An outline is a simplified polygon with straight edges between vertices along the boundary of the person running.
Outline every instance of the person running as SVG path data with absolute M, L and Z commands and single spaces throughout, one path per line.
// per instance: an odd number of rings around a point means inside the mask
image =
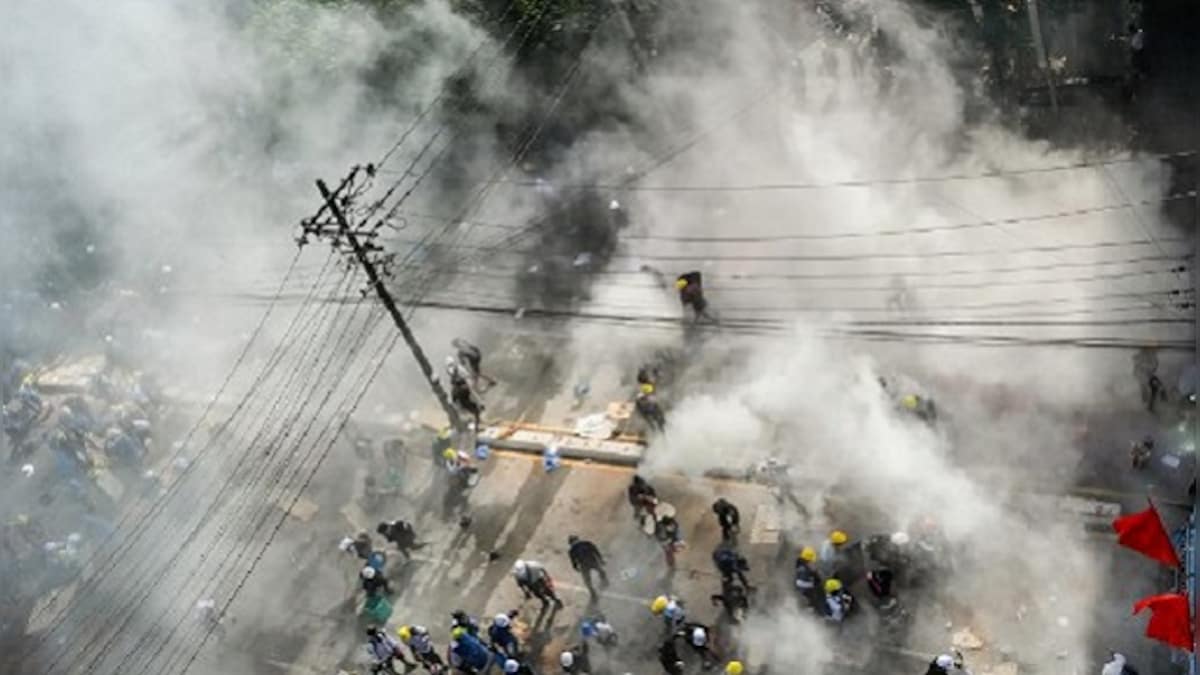
M 740 515 L 736 506 L 730 502 L 723 498 L 719 498 L 712 504 L 712 509 L 717 518 L 722 531 L 722 539 L 728 542 L 735 542 L 737 534 L 740 532 Z
M 684 546 L 679 524 L 673 516 L 663 516 L 658 520 L 655 530 L 655 536 L 663 548 L 665 561 L 669 570 L 674 571 L 676 563 L 676 555 Z
M 659 661 L 667 675 L 683 675 L 684 671 L 684 664 L 679 654 L 675 644 L 675 636 L 671 634 L 660 646 L 658 650 L 658 655 Z
M 715 566 L 721 575 L 723 583 L 731 582 L 735 576 L 740 583 L 749 590 L 753 589 L 744 573 L 749 570 L 749 564 L 746 558 L 728 545 L 723 544 L 714 550 L 712 557 Z
M 732 623 L 739 623 L 742 617 L 749 609 L 749 597 L 745 588 L 741 585 L 727 579 L 722 581 L 721 593 L 710 595 L 713 605 L 720 604 Z
M 411 552 L 427 545 L 423 543 L 417 543 L 415 531 L 411 524 L 403 520 L 397 520 L 382 522 L 377 525 L 376 531 L 387 541 L 395 545 L 400 553 L 407 559 L 411 559 Z
M 538 598 L 543 603 L 543 608 L 552 603 L 556 609 L 563 608 L 563 603 L 555 592 L 552 578 L 542 564 L 531 560 L 517 560 L 513 568 L 513 576 L 526 599 Z
M 602 587 L 606 587 L 610 584 L 604 567 L 605 561 L 598 548 L 593 542 L 581 539 L 575 535 L 569 535 L 568 540 L 568 555 L 574 569 L 580 573 L 591 596 L 595 598 L 597 594 L 592 581 L 592 573 L 595 572 L 599 574 Z
M 655 489 L 644 479 L 639 475 L 634 475 L 630 484 L 627 489 L 627 497 L 634 511 L 634 518 L 640 526 L 647 514 L 657 522 L 656 507 L 658 502 Z

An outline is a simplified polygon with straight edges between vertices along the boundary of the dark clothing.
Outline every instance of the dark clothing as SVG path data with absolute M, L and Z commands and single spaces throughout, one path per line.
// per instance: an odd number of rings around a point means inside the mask
M 639 394 L 635 400 L 635 408 L 638 412 L 652 429 L 660 431 L 665 428 L 665 416 L 661 408 L 652 395 L 644 394 Z
M 599 568 L 604 566 L 604 559 L 595 544 L 587 540 L 577 540 L 569 547 L 569 556 L 572 566 L 577 570 L 589 568 Z
M 537 597 L 545 605 L 553 604 L 557 607 L 562 607 L 563 603 L 556 593 L 553 587 L 553 582 L 546 578 L 540 578 L 530 582 L 525 583 L 518 581 L 518 585 L 525 594 L 526 598 Z
M 712 595 L 711 599 L 714 604 L 721 604 L 727 614 L 734 623 L 739 622 L 738 613 L 749 611 L 749 599 L 745 587 L 730 581 L 723 582 L 721 593 Z
M 891 595 L 894 576 L 893 572 L 887 567 L 883 567 L 870 571 L 867 575 L 868 586 L 874 596 L 881 600 L 888 599 Z
M 609 583 L 606 571 L 604 567 L 604 559 L 595 544 L 586 540 L 577 540 L 569 547 L 569 558 L 574 569 L 580 572 L 589 591 L 593 596 L 596 594 L 592 580 L 592 573 L 596 572 L 600 577 L 602 586 L 607 587 Z
M 1148 412 L 1155 413 L 1155 407 L 1157 402 L 1161 399 L 1165 399 L 1165 392 L 1160 378 L 1156 375 L 1151 375 L 1148 380 L 1148 385 L 1149 395 L 1147 403 Z
M 488 637 L 494 650 L 510 658 L 515 658 L 520 650 L 519 640 L 512 631 L 511 626 L 507 627 L 502 627 L 493 623 L 488 629 Z
M 352 546 L 355 553 L 358 557 L 364 560 L 368 559 L 373 551 L 373 547 L 369 535 L 362 533 L 353 541 Z
M 735 575 L 744 587 L 751 588 L 744 573 L 750 568 L 747 559 L 731 548 L 722 545 L 714 551 L 712 556 L 714 564 L 722 576 L 723 583 L 731 582 Z
M 638 384 L 655 384 L 657 378 L 655 370 L 651 366 L 645 365 L 638 369 L 636 380 Z
M 656 491 L 649 483 L 637 476 L 636 475 L 627 489 L 627 495 L 630 503 L 635 509 L 643 507 L 643 503 L 646 498 L 656 498 Z
M 457 346 L 457 355 L 460 362 L 466 365 L 471 375 L 478 376 L 481 371 L 481 351 L 473 345 L 468 344 L 464 342 L 460 342 Z
M 819 613 L 824 612 L 824 599 L 822 586 L 823 580 L 821 576 L 811 564 L 803 560 L 797 560 L 795 572 L 795 586 L 813 610 Z
M 681 303 L 684 307 L 690 307 L 694 314 L 694 321 L 699 321 L 702 317 L 713 321 L 713 319 L 707 312 L 707 302 L 703 290 L 701 272 L 693 271 L 679 276 L 676 281 Z M 680 289 L 679 283 L 684 284 Z
M 417 547 L 415 532 L 410 523 L 402 520 L 396 520 L 390 522 L 380 523 L 377 528 L 377 532 L 383 536 L 385 540 L 395 545 L 400 552 L 407 558 L 411 557 L 410 551 Z
M 730 540 L 740 529 L 740 515 L 736 506 L 723 498 L 719 498 L 712 506 L 713 511 L 716 515 L 722 531 L 723 539 Z
M 473 417 L 478 428 L 482 411 L 482 407 L 475 399 L 473 393 L 465 380 L 459 379 L 455 379 L 452 384 L 452 398 L 455 404 Z
M 684 671 L 683 663 L 675 646 L 675 638 L 672 634 L 660 647 L 658 651 L 659 660 L 665 671 L 670 675 L 681 675 Z
M 463 627 L 471 636 L 478 636 L 479 632 L 479 626 L 477 620 L 461 610 L 456 610 L 452 615 L 451 629 L 458 627 Z
M 363 590 L 369 595 L 374 595 L 381 591 L 390 594 L 391 590 L 390 584 L 386 578 L 381 574 L 377 574 L 374 578 L 368 579 L 360 576 Z

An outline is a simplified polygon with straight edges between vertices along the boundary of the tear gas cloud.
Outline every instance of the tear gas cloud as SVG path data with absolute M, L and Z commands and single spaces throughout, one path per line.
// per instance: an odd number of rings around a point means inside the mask
M 430 298 L 668 317 L 679 311 L 674 296 L 637 272 L 643 263 L 670 275 L 697 267 L 711 280 L 711 300 L 724 316 L 778 318 L 790 328 L 766 339 L 739 335 L 710 337 L 679 373 L 669 430 L 649 449 L 648 472 L 742 467 L 768 456 L 783 457 L 818 487 L 803 497 L 815 515 L 829 495 L 844 494 L 892 516 L 891 528 L 934 512 L 953 540 L 973 552 L 939 590 L 949 602 L 971 604 L 995 636 L 1018 645 L 1031 625 L 1006 620 L 1023 604 L 1072 618 L 1053 646 L 1087 659 L 1089 618 L 1097 609 L 1099 563 L 1061 541 L 1070 524 L 1051 512 L 1015 515 L 1005 496 L 1039 470 L 1061 481 L 1075 461 L 1065 421 L 1046 414 L 1129 397 L 1127 353 L 876 344 L 828 337 L 858 319 L 879 319 L 898 278 L 912 290 L 906 319 L 999 318 L 1015 314 L 1150 317 L 1170 275 L 1144 264 L 1146 273 L 1099 281 L 1070 278 L 1130 268 L 1124 259 L 1180 249 L 1157 215 L 1167 178 L 1156 163 L 1138 161 L 1109 167 L 998 178 L 785 190 L 659 191 L 596 190 L 596 206 L 576 215 L 568 208 L 513 251 L 473 252 L 454 277 L 437 277 Z M 413 3 L 388 20 L 351 4 L 317 5 L 293 0 L 195 7 L 132 1 L 100 6 L 77 2 L 11 8 L 0 42 L 7 105 L 0 112 L 9 139 L 0 150 L 6 208 L 0 216 L 0 272 L 6 285 L 25 286 L 95 255 L 101 294 L 41 290 L 97 315 L 123 287 L 134 287 L 143 301 L 107 310 L 132 324 L 149 319 L 166 335 L 157 352 L 185 382 L 209 383 L 262 309 L 226 301 L 224 295 L 272 291 L 291 254 L 286 243 L 294 223 L 314 210 L 313 177 L 339 177 L 348 165 L 374 160 L 435 96 L 478 44 L 499 48 L 477 24 L 441 2 Z M 573 183 L 618 182 L 649 166 L 641 186 L 755 186 L 923 177 L 1077 163 L 1109 147 L 1059 147 L 1026 138 L 987 101 L 953 30 L 901 2 L 841 3 L 859 28 L 840 32 L 820 10 L 719 2 L 660 9 L 662 49 L 641 49 L 646 71 L 636 76 L 628 44 L 605 22 L 558 105 L 552 96 L 526 101 L 532 89 L 500 59 L 479 58 L 472 70 L 480 106 L 451 141 L 454 175 L 435 174 L 406 210 L 449 215 L 512 154 L 486 123 L 487 114 L 578 115 L 590 105 L 620 112 L 503 176 L 545 178 L 545 191 L 498 182 L 469 219 L 527 227 L 576 194 Z M 953 423 L 975 429 L 963 443 L 896 416 L 875 379 L 898 370 L 924 382 L 959 377 L 1036 393 L 1039 404 L 998 420 L 966 403 Z M 581 323 L 571 326 L 559 368 L 576 378 L 622 380 L 595 365 L 614 362 L 631 371 L 642 353 L 681 345 L 677 330 Z M 416 327 L 431 346 L 463 334 L 487 348 L 526 326 L 433 312 L 417 316 Z M 378 388 L 364 410 L 407 409 L 426 400 L 406 355 L 396 354 L 389 365 L 404 385 Z M 807 618 L 787 617 L 771 624 L 796 647 L 794 663 L 826 661 Z M 467 222 L 452 230 L 459 242 L 493 246 L 505 233 Z M 408 243 L 446 223 L 409 214 L 397 239 Z M 683 242 L 644 238 L 762 236 L 759 242 Z M 1174 340 L 1168 329 L 1131 327 L 1133 337 Z M 547 252 L 558 258 L 555 274 L 530 280 L 529 268 L 545 269 Z M 1085 250 L 1088 242 L 1144 240 L 1155 243 Z M 391 164 L 402 170 L 423 140 L 414 139 Z M 986 484 L 962 466 L 989 458 Z M 1030 337 L 1061 337 L 1072 328 L 1028 328 Z M 827 284 L 785 279 L 796 273 L 830 275 Z M 623 222 L 606 220 L 609 199 L 620 202 Z M 938 251 L 970 251 L 969 256 L 918 258 Z M 593 255 L 583 270 L 570 264 L 580 252 Z M 1046 220 L 1023 219 L 1072 210 L 1085 212 Z M 1016 456 L 1025 464 L 1020 473 L 1003 465 Z M 1072 590 L 1055 591 L 1070 568 Z M 1045 665 L 1053 649 L 1026 656 Z M 621 276 L 588 276 L 595 270 L 632 272 Z M 316 274 L 307 257 L 300 278 Z M 1016 585 L 1046 593 L 1008 593 Z
M 676 381 L 668 431 L 649 448 L 647 470 L 699 473 L 717 467 L 737 471 L 773 455 L 791 463 L 810 513 L 822 514 L 829 500 L 843 497 L 861 511 L 887 514 L 875 527 L 901 529 L 931 513 L 965 554 L 958 569 L 939 583 L 934 594 L 951 606 L 970 607 L 969 620 L 996 644 L 1017 646 L 1021 659 L 1050 669 L 1063 652 L 1080 664 L 1096 657 L 1089 633 L 1097 616 L 1121 611 L 1104 596 L 1104 559 L 1079 543 L 1079 522 L 1048 505 L 1014 508 L 1012 492 L 1065 489 L 1080 458 L 1069 413 L 1137 399 L 1127 351 L 887 345 L 829 339 L 826 331 L 872 316 L 888 294 L 835 292 L 798 286 L 743 295 L 714 289 L 709 296 L 723 317 L 753 316 L 748 304 L 820 308 L 776 340 L 722 336 L 706 338 L 690 365 L 703 372 Z M 698 266 L 717 286 L 772 273 L 819 272 L 898 276 L 966 268 L 949 288 L 912 278 L 916 302 L 903 317 L 928 319 L 985 318 L 1016 314 L 1108 315 L 1115 302 L 1094 295 L 1121 291 L 1138 299 L 1132 317 L 1153 316 L 1173 278 L 1148 275 L 1109 281 L 1070 281 L 1070 265 L 1118 260 L 1133 251 L 1183 253 L 1157 214 L 1168 176 L 1157 163 L 1148 160 L 1093 169 L 990 179 L 804 190 L 720 191 L 704 194 L 645 191 L 629 195 L 633 235 L 620 252 L 649 261 L 665 254 L 694 255 Z M 966 174 L 1082 162 L 1108 147 L 1059 147 L 1026 138 L 996 112 L 967 119 L 971 78 L 955 70 L 963 46 L 901 2 L 849 3 L 871 16 L 888 43 L 886 53 L 864 40 L 837 40 L 815 13 L 782 30 L 743 4 L 706 6 L 704 16 L 727 33 L 706 51 L 688 51 L 679 63 L 658 64 L 645 87 L 687 99 L 688 123 L 721 129 L 643 183 L 657 185 L 769 185 Z M 899 371 L 929 382 L 969 384 L 945 391 L 957 433 L 938 433 L 899 416 L 875 379 Z M 620 305 L 645 316 L 678 311 L 668 293 L 598 285 L 589 307 L 602 311 Z M 775 236 L 831 235 L 787 243 L 661 243 L 636 236 Z M 575 328 L 579 354 L 623 353 L 604 328 Z M 996 383 L 1027 402 L 1000 414 L 972 398 Z M 850 262 L 763 262 L 754 256 L 783 253 L 849 255 Z M 925 255 L 946 249 L 977 252 L 959 259 L 879 260 L 871 256 L 899 251 Z M 1151 240 L 1113 252 L 1076 250 L 1081 242 Z M 1187 339 L 1191 333 L 1146 326 L 1133 333 L 1142 339 Z M 730 123 L 730 109 L 763 89 L 770 93 L 743 118 Z M 771 30 L 796 31 L 779 37 L 789 57 L 783 69 L 764 67 L 779 56 Z M 1107 206 L 1083 215 L 1022 223 L 1029 216 Z M 801 624 L 769 633 L 784 643 L 812 630 Z M 911 229 L 910 235 L 837 239 L 837 235 Z M 933 632 L 914 639 L 916 649 L 946 649 Z M 789 664 L 820 664 L 826 655 L 800 650 Z M 846 523 L 818 516 L 810 530 L 821 534 Z M 1035 245 L 1048 251 L 996 253 Z M 1017 275 L 988 272 L 995 267 L 1018 268 Z M 1046 297 L 1066 298 L 1065 303 L 1038 306 Z M 720 260 L 731 253 L 751 260 Z

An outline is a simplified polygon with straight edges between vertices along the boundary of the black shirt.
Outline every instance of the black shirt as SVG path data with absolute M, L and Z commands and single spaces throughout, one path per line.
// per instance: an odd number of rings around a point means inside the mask
M 569 557 L 574 568 L 578 569 L 583 568 L 597 568 L 603 565 L 604 561 L 600 552 L 593 542 L 585 540 L 579 540 L 570 546 L 569 551 Z

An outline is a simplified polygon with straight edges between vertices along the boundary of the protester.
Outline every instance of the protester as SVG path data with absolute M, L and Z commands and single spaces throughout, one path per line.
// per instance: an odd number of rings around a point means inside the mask
M 734 542 L 740 530 L 740 515 L 737 507 L 730 502 L 723 498 L 719 498 L 712 504 L 712 509 L 717 518 L 722 531 L 722 539 L 728 542 Z
M 368 596 L 375 595 L 381 591 L 386 594 L 391 594 L 392 590 L 389 582 L 386 577 L 373 566 L 367 565 L 361 569 L 359 574 L 361 582 L 362 588 Z
M 683 675 L 684 671 L 684 664 L 676 648 L 675 641 L 676 639 L 674 633 L 660 645 L 658 652 L 659 661 L 667 675 Z
M 853 598 L 844 588 L 843 584 L 839 579 L 831 578 L 824 581 L 824 588 L 826 596 L 826 609 L 825 614 L 827 619 L 836 623 L 843 622 L 853 607 Z
M 819 554 L 818 569 L 824 577 L 835 577 L 844 572 L 849 562 L 847 552 L 848 536 L 843 530 L 834 530 L 822 545 Z
M 511 623 L 517 612 L 513 610 L 508 613 L 497 614 L 488 629 L 488 637 L 492 649 L 498 653 L 511 658 L 518 656 L 520 652 L 520 643 L 513 631 Z
M 479 631 L 479 626 L 478 622 L 474 617 L 470 616 L 463 610 L 458 609 L 451 613 L 451 630 L 458 627 L 465 628 L 470 635 L 478 637 Z
M 517 560 L 513 567 L 513 576 L 526 599 L 538 598 L 543 603 L 543 609 L 552 602 L 556 609 L 563 607 L 563 603 L 554 591 L 553 580 L 543 565 L 535 561 L 529 560 Z
M 593 571 L 599 574 L 602 587 L 606 587 L 610 584 L 604 567 L 605 561 L 599 550 L 593 542 L 581 539 L 575 535 L 569 535 L 568 540 L 568 555 L 574 569 L 580 573 L 590 594 L 594 597 L 596 593 L 591 576 Z
M 415 668 L 416 664 L 408 660 L 404 655 L 399 642 L 375 626 L 369 626 L 366 630 L 368 641 L 368 649 L 373 659 L 373 672 L 395 673 L 393 660 L 400 660 L 408 669 Z
M 819 613 L 824 613 L 823 578 L 814 566 L 818 554 L 812 547 L 804 547 L 798 556 L 795 568 L 795 586 L 811 609 Z
M 737 580 L 748 590 L 753 590 L 745 574 L 749 569 L 749 564 L 746 558 L 728 545 L 722 543 L 712 554 L 713 563 L 721 575 L 723 583 L 728 583 L 736 576 Z
M 658 519 L 655 531 L 655 536 L 664 551 L 664 558 L 669 570 L 674 571 L 676 562 L 676 554 L 683 548 L 684 544 L 678 523 L 673 516 L 664 516 Z
M 713 604 L 721 604 L 731 622 L 739 623 L 743 615 L 749 611 L 749 598 L 747 589 L 729 579 L 724 579 L 722 583 L 721 593 L 710 595 Z
M 639 475 L 635 474 L 627 490 L 628 500 L 634 511 L 634 518 L 640 525 L 647 514 L 657 523 L 656 509 L 657 504 L 657 498 L 655 489 Z
M 427 544 L 417 542 L 414 528 L 411 524 L 403 520 L 397 520 L 382 522 L 377 525 L 376 531 L 388 542 L 394 544 L 399 552 L 407 559 L 411 559 L 411 551 L 422 548 Z
M 445 665 L 434 646 L 427 629 L 423 626 L 415 625 L 402 625 L 397 630 L 397 634 L 403 644 L 409 647 L 415 658 L 419 662 L 428 670 L 433 673 L 440 672 Z

